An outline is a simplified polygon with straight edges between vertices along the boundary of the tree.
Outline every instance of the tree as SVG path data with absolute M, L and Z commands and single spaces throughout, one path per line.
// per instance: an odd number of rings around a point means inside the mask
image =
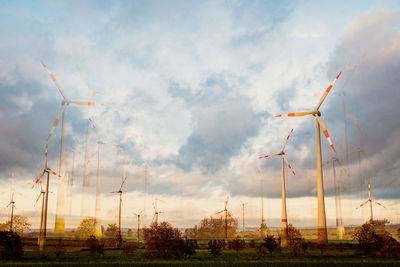
M 118 230 L 118 226 L 117 228 L 116 224 L 108 224 L 108 226 L 105 232 L 104 233 L 105 236 L 108 237 L 116 238 L 117 236 Z
M 231 249 L 234 249 L 236 251 L 236 255 L 238 256 L 238 252 L 241 250 L 245 249 L 246 245 L 245 246 L 245 241 L 242 239 L 236 238 L 231 241 Z
M 264 238 L 264 242 L 260 245 L 260 247 L 264 247 L 269 252 L 271 257 L 273 252 L 278 246 L 278 244 L 276 240 L 273 235 L 268 235 Z M 263 253 L 263 250 L 262 249 L 259 251 Z
M 375 220 L 373 225 L 369 222 L 364 223 L 362 226 L 356 229 L 353 235 L 353 239 L 358 241 L 358 251 L 356 252 L 366 255 L 371 255 L 389 257 L 399 257 L 399 244 L 382 226 L 388 221 L 382 220 L 382 224 L 376 224 Z M 378 227 L 379 233 L 376 232 Z
M 260 226 L 260 235 L 263 239 L 267 234 L 269 229 L 268 228 L 267 226 L 263 221 Z
M 199 227 L 195 226 L 194 228 L 188 230 L 184 233 L 190 238 L 197 238 L 212 239 L 217 237 L 221 238 L 225 238 L 225 219 L 221 217 L 217 218 L 209 217 L 211 218 L 204 218 L 201 222 Z M 228 218 L 228 225 L 227 229 L 228 234 L 228 238 L 232 238 L 236 236 L 236 232 L 238 225 L 238 220 L 235 218 Z
M 89 249 L 92 254 L 98 253 L 99 254 L 104 256 L 104 244 L 99 242 L 99 240 L 93 235 L 91 235 L 86 241 L 86 245 Z
M 300 231 L 291 224 L 289 224 L 288 227 L 288 243 L 287 243 L 289 250 L 293 255 L 297 255 L 304 252 L 303 247 L 304 239 L 301 234 Z
M 29 222 L 27 217 L 25 216 L 19 215 L 15 215 L 14 214 L 13 219 L 12 231 L 17 233 L 18 234 L 22 234 L 24 230 L 28 230 L 31 229 L 31 225 Z M 10 220 L 5 223 L 0 225 L 0 230 L 3 231 L 9 231 L 10 227 Z
M 13 260 L 20 259 L 22 256 L 24 251 L 23 249 L 23 245 L 20 237 L 17 233 L 13 232 L 5 231 L 1 231 L 0 234 L 0 255 L 1 259 L 6 260 Z
M 87 239 L 90 237 L 95 235 L 95 226 L 96 220 L 93 218 L 92 218 L 89 217 L 82 220 L 76 232 L 76 235 L 81 238 L 86 239 Z
M 211 255 L 215 256 L 219 256 L 222 255 L 221 250 L 224 248 L 225 244 L 221 241 L 223 240 L 210 240 L 208 243 L 208 249 Z
M 180 232 L 177 228 L 173 228 L 168 222 L 162 222 L 158 224 L 154 223 L 148 228 L 143 229 L 146 245 L 146 255 L 150 257 L 163 258 L 178 258 L 182 257 L 185 253 L 186 248 L 186 244 L 182 238 Z

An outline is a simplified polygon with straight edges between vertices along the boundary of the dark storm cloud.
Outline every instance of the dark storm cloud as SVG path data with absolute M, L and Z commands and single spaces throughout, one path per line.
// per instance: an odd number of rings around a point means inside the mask
M 194 124 L 194 130 L 185 143 L 179 150 L 179 154 L 175 160 L 177 166 L 189 172 L 194 167 L 198 167 L 205 173 L 212 173 L 217 171 L 229 162 L 230 158 L 238 154 L 243 145 L 249 138 L 257 135 L 260 127 L 262 118 L 269 114 L 258 114 L 252 109 L 250 100 L 244 96 L 232 96 L 232 90 L 223 78 L 210 77 L 204 84 L 204 88 L 199 92 L 192 93 L 188 90 L 184 90 L 173 84 L 170 91 L 174 96 L 183 98 L 190 108 L 191 106 L 192 120 Z
M 321 108 L 322 117 L 335 144 L 341 161 L 345 162 L 343 143 L 343 131 L 342 102 L 340 96 L 334 93 L 344 91 L 347 110 L 346 118 L 347 124 L 347 139 L 349 155 L 349 161 L 347 166 L 351 174 L 351 178 L 343 178 L 349 189 L 346 194 L 353 194 L 366 190 L 368 179 L 375 183 L 379 197 L 391 197 L 396 196 L 399 186 L 394 180 L 398 179 L 398 172 L 400 153 L 399 147 L 400 123 L 397 108 L 400 98 L 400 92 L 398 88 L 400 83 L 400 38 L 398 13 L 386 12 L 364 14 L 350 24 L 341 41 L 334 50 L 327 65 L 328 77 L 335 77 L 339 71 L 343 71 L 342 76 L 337 83 Z M 315 119 L 304 120 L 301 126 L 297 128 L 293 136 L 293 147 L 298 150 L 304 144 L 311 148 L 311 154 L 309 158 L 295 161 L 292 165 L 303 170 L 315 167 Z M 328 196 L 333 194 L 332 173 L 331 167 L 325 166 L 324 171 L 326 193 Z M 362 154 L 362 175 L 364 180 L 361 187 L 359 182 L 360 172 L 357 154 L 351 153 L 360 147 L 366 152 Z M 323 161 L 330 159 L 333 155 L 329 148 L 322 134 Z M 307 190 L 301 190 L 301 185 L 294 196 L 302 196 L 301 192 L 307 192 Z M 362 136 L 357 128 L 356 123 L 362 128 Z M 355 120 L 349 112 L 350 108 L 356 116 Z M 352 74 L 352 68 L 357 63 L 357 68 Z M 304 174 L 301 179 L 305 181 Z M 318 102 L 318 96 L 314 101 Z

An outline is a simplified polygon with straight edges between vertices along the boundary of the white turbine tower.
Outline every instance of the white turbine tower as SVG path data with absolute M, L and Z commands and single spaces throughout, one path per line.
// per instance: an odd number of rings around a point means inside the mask
M 324 123 L 320 117 L 321 115 L 319 109 L 322 104 L 335 83 L 341 74 L 341 71 L 333 81 L 328 87 L 325 91 L 320 100 L 318 104 L 314 110 L 306 112 L 300 112 L 277 115 L 275 117 L 280 117 L 284 116 L 289 117 L 296 117 L 310 115 L 314 116 L 316 120 L 316 132 L 317 164 L 317 184 L 318 206 L 318 243 L 324 244 L 328 242 L 326 222 L 325 202 L 324 195 L 323 175 L 322 164 L 321 142 L 320 133 L 320 128 L 322 128 L 323 132 L 329 143 L 334 152 L 336 152 L 331 140 L 328 132 Z
M 101 171 L 100 162 L 100 155 L 101 147 L 102 145 L 107 146 L 111 146 L 119 148 L 122 147 L 118 144 L 114 144 L 103 142 L 99 137 L 98 133 L 96 131 L 97 139 L 98 137 L 97 148 L 97 174 L 96 191 L 95 220 L 96 218 L 95 229 L 95 234 L 97 237 L 101 236 L 101 190 L 100 175 Z M 92 125 L 93 129 L 96 129 L 95 125 L 91 119 L 89 119 L 89 120 Z
M 284 150 L 288 140 L 289 140 L 290 136 L 293 131 L 293 128 L 286 139 L 281 151 L 279 153 L 270 155 L 263 156 L 259 157 L 259 159 L 276 156 L 281 156 L 282 160 L 282 209 L 281 230 L 281 246 L 286 248 L 287 244 L 288 235 L 287 222 L 287 216 L 286 201 L 286 197 L 285 176 L 285 161 L 288 166 L 294 175 L 295 175 L 295 173 L 292 169 L 285 155 L 285 154 Z
M 65 199 L 64 194 L 65 188 L 65 135 L 66 113 L 66 109 L 69 104 L 74 104 L 82 106 L 88 106 L 97 105 L 93 102 L 89 101 L 77 101 L 68 99 L 65 95 L 60 85 L 53 74 L 49 70 L 46 65 L 42 62 L 41 63 L 52 79 L 60 93 L 63 98 L 62 105 L 56 118 L 54 122 L 49 135 L 46 142 L 48 142 L 62 115 L 61 143 L 60 155 L 59 172 L 61 178 L 58 185 L 57 206 L 55 224 L 55 232 L 61 234 L 65 233 Z M 103 107 L 105 105 L 99 104 Z

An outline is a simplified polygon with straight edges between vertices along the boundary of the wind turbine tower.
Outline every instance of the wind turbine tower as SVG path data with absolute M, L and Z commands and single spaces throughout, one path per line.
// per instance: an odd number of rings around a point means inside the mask
M 276 117 L 280 117 L 284 116 L 289 117 L 296 117 L 310 115 L 314 116 L 316 120 L 316 132 L 317 164 L 317 184 L 318 206 L 318 243 L 322 244 L 326 244 L 328 242 L 326 222 L 325 202 L 324 193 L 323 177 L 322 160 L 321 145 L 320 128 L 322 128 L 323 132 L 329 143 L 334 152 L 336 151 L 333 145 L 326 127 L 320 116 L 322 115 L 319 109 L 330 91 L 337 80 L 341 76 L 341 71 L 335 78 L 325 91 L 315 109 L 311 111 L 305 112 L 290 113 L 286 114 L 276 115 Z
M 281 246 L 286 248 L 287 244 L 288 235 L 287 222 L 287 216 L 286 201 L 286 197 L 285 176 L 285 161 L 288 166 L 293 174 L 294 175 L 296 174 L 295 173 L 292 169 L 285 155 L 285 154 L 284 150 L 287 143 L 293 130 L 294 129 L 292 129 L 286 139 L 281 151 L 279 153 L 265 156 L 259 157 L 259 159 L 276 156 L 281 156 L 282 160 L 282 209 L 281 230 Z

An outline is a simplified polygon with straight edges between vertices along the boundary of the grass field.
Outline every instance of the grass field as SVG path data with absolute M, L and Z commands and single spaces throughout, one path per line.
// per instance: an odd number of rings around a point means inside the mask
M 356 248 L 357 242 L 350 238 L 355 228 L 346 228 L 345 240 L 337 240 L 335 228 L 328 229 L 329 245 L 322 253 L 315 243 L 317 237 L 315 229 L 300 229 L 303 236 L 309 242 L 309 247 L 303 255 L 292 256 L 286 249 L 274 252 L 272 256 L 259 254 L 257 248 L 250 248 L 250 240 L 246 240 L 247 248 L 236 254 L 236 251 L 227 249 L 222 251 L 222 256 L 212 256 L 207 249 L 208 240 L 197 240 L 198 248 L 193 256 L 187 259 L 151 259 L 145 257 L 144 243 L 138 243 L 138 247 L 133 254 L 125 255 L 122 250 L 113 249 L 111 240 L 104 239 L 105 247 L 104 256 L 91 254 L 86 248 L 84 240 L 76 240 L 70 232 L 62 240 L 62 255 L 56 258 L 56 250 L 60 251 L 60 240 L 50 234 L 47 243 L 47 250 L 43 252 L 39 251 L 37 245 L 37 237 L 32 233 L 23 237 L 25 251 L 22 260 L 15 261 L 0 262 L 0 266 L 123 266 L 325 266 L 400 266 L 400 260 L 396 259 L 379 258 L 367 257 L 356 255 Z M 386 228 L 395 236 L 398 225 Z M 125 241 L 132 242 L 137 241 L 133 238 L 124 237 Z M 270 233 L 276 236 L 280 233 L 271 229 Z M 263 240 L 255 240 L 256 245 Z
M 200 266 L 400 266 L 400 260 L 392 259 L 360 257 L 355 255 L 355 249 L 354 245 L 349 244 L 340 249 L 336 246 L 330 246 L 321 254 L 320 250 L 316 248 L 309 248 L 305 254 L 293 257 L 285 249 L 280 253 L 275 251 L 272 256 L 259 254 L 255 248 L 250 248 L 240 251 L 238 256 L 234 250 L 223 250 L 221 256 L 213 256 L 204 248 L 197 249 L 195 254 L 189 259 L 149 259 L 145 257 L 145 252 L 144 248 L 136 249 L 134 253 L 130 255 L 126 255 L 120 250 L 106 250 L 104 256 L 91 254 L 89 251 L 84 251 L 79 247 L 63 247 L 64 254 L 57 259 L 55 252 L 57 247 L 53 246 L 49 246 L 47 251 L 42 252 L 33 247 L 26 249 L 22 260 L 16 261 L 1 262 L 0 266 L 87 266 L 91 265 L 96 266 Z M 199 242 L 200 247 L 204 247 L 205 243 Z

